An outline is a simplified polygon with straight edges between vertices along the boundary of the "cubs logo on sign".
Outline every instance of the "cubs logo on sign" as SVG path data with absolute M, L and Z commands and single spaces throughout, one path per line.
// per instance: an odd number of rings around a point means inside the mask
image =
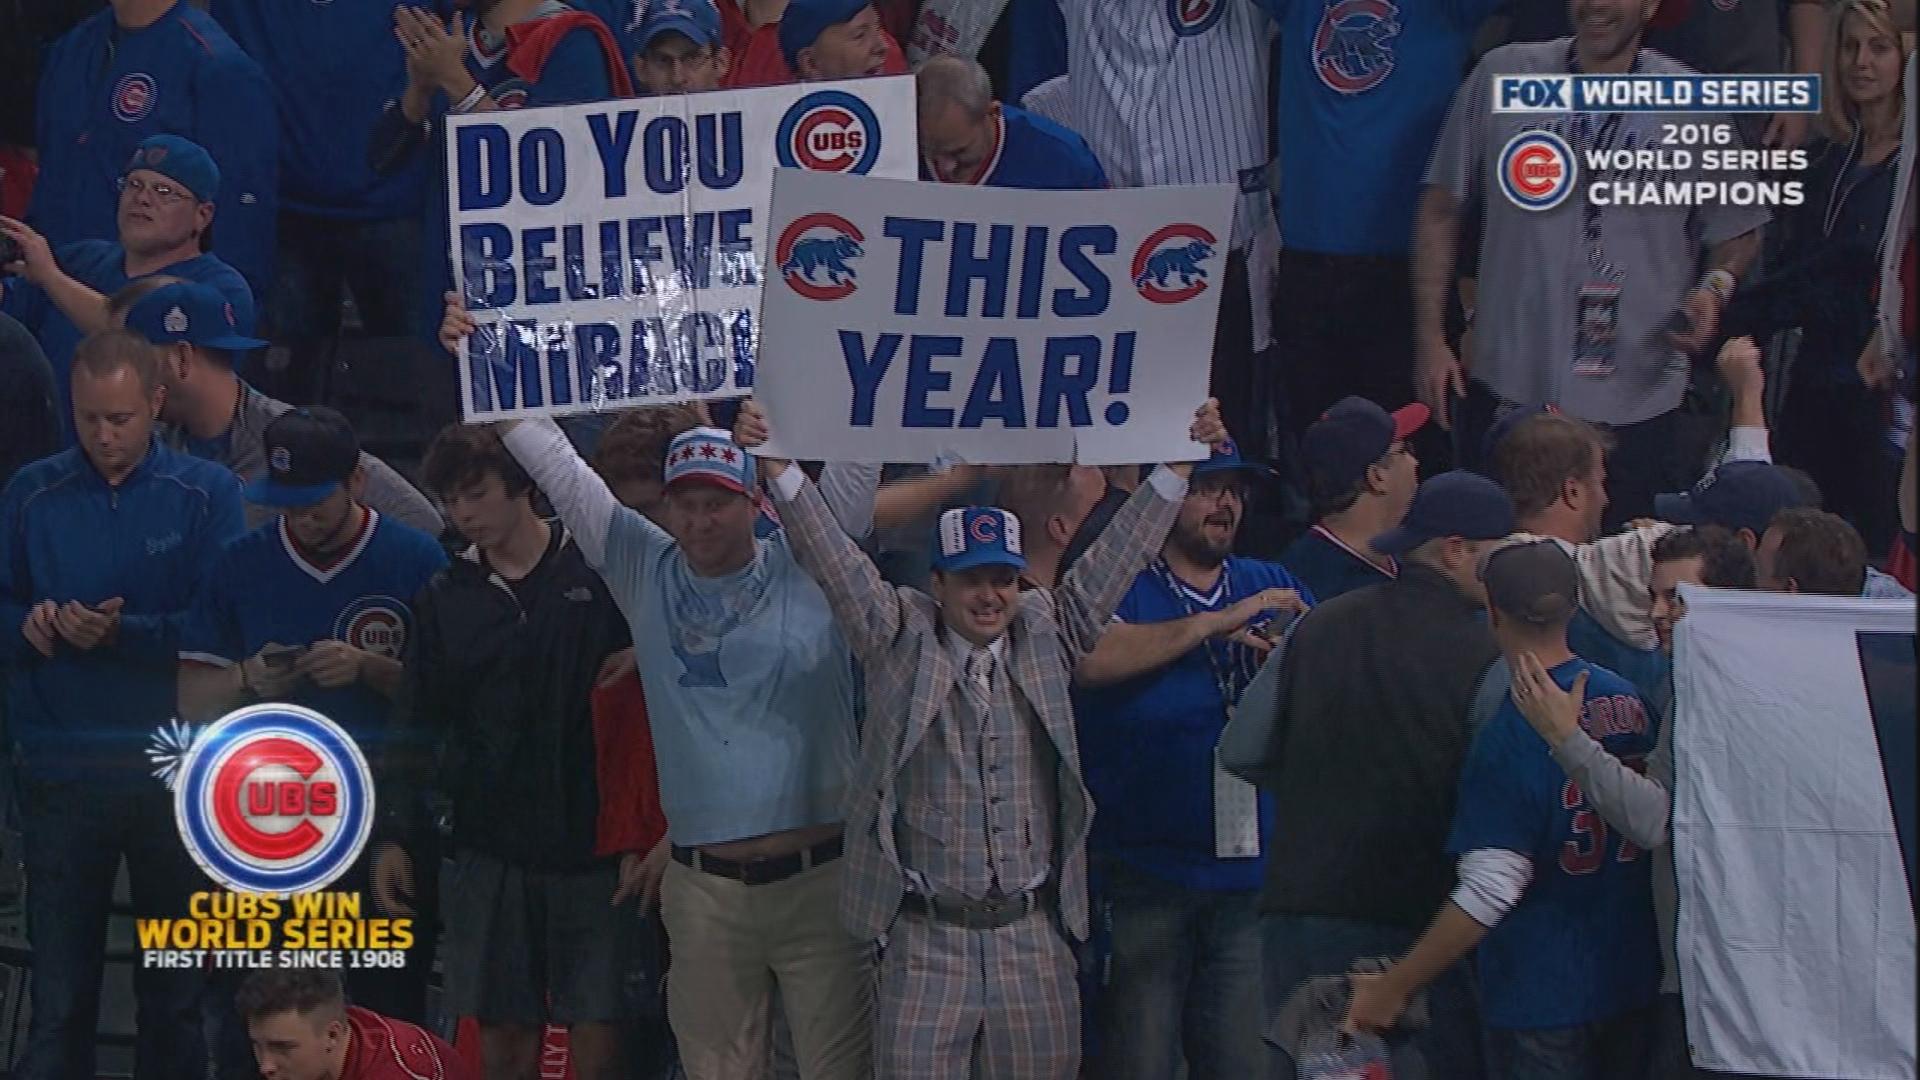
M 878 161 L 882 135 L 877 117 L 868 105 L 853 94 L 829 89 L 804 96 L 788 108 L 776 130 L 776 154 L 782 167 L 856 175 L 865 175 Z
M 834 214 L 813 213 L 795 220 L 781 234 L 774 245 L 773 260 L 786 284 L 798 295 L 816 301 L 840 300 L 857 290 L 857 273 L 852 263 L 864 255 L 864 236 L 854 224 Z
M 1550 132 L 1536 130 L 1519 133 L 1508 142 L 1499 157 L 1496 170 L 1501 189 L 1516 206 L 1530 211 L 1544 211 L 1559 205 L 1574 188 L 1577 166 L 1571 147 L 1561 138 Z
M 388 596 L 370 596 L 357 599 L 341 613 L 333 629 L 333 637 L 355 648 L 378 656 L 397 660 L 402 656 L 411 612 L 403 602 Z
M 1217 24 L 1224 12 L 1229 0 L 1166 0 L 1168 16 L 1175 34 L 1182 37 L 1200 35 Z
M 157 99 L 157 87 L 153 77 L 143 73 L 129 73 L 121 77 L 114 86 L 111 98 L 112 111 L 117 118 L 124 122 L 133 123 L 143 120 L 152 113 Z
M 373 819 L 374 795 L 370 772 L 360 749 L 339 725 L 311 710 L 283 704 L 262 704 L 237 711 L 218 720 L 195 739 L 180 767 L 174 793 L 176 822 L 189 853 L 212 880 L 233 891 L 282 896 L 322 889 L 350 868 L 366 844 Z
M 1389 0 L 1332 0 L 1324 9 L 1312 40 L 1312 59 L 1315 72 L 1324 85 L 1338 93 L 1348 95 L 1363 93 L 1380 85 L 1391 73 L 1395 65 L 1394 41 L 1402 30 L 1398 7 Z
M 1151 234 L 1137 250 L 1131 265 L 1133 283 L 1142 297 L 1153 303 L 1172 304 L 1184 302 L 1201 294 L 1207 287 L 1208 271 L 1205 264 L 1215 256 L 1217 240 L 1209 230 L 1190 223 L 1179 223 L 1166 226 Z

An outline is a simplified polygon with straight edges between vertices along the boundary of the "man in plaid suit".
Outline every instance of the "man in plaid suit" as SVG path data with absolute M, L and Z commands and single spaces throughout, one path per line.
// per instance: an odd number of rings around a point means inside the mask
M 883 942 L 874 1059 L 885 1078 L 1066 1080 L 1077 1075 L 1080 1058 L 1080 1010 L 1070 941 L 1088 937 L 1085 849 L 1093 810 L 1081 773 L 1069 693 L 1073 667 L 1093 648 L 1131 582 L 1163 542 L 1182 504 L 1191 464 L 1161 466 L 1055 589 L 1019 590 L 1018 575 L 1024 568 L 1017 518 L 995 507 L 950 510 L 941 517 L 930 593 L 891 586 L 835 522 L 818 490 L 784 460 L 761 461 L 796 559 L 819 583 L 864 672 L 867 706 L 860 758 L 850 783 L 841 917 L 855 936 Z M 737 425 L 736 442 L 751 449 L 767 440 L 764 413 L 748 402 Z M 1192 437 L 1212 447 L 1226 439 L 1215 401 L 1198 410 Z

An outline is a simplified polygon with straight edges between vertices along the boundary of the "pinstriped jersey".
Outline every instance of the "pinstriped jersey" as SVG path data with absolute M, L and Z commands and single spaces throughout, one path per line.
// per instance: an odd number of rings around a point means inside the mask
M 1236 215 L 1234 247 L 1243 247 L 1264 211 L 1265 185 L 1245 176 L 1267 161 L 1268 76 L 1272 23 L 1245 0 L 1060 0 L 1067 30 L 1071 127 L 1085 137 L 1115 187 L 1226 183 L 1239 184 L 1242 193 Z

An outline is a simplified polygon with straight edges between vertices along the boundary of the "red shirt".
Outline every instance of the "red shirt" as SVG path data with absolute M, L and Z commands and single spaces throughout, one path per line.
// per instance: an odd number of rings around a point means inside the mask
M 658 791 L 657 766 L 641 682 L 636 671 L 630 669 L 612 684 L 595 688 L 591 697 L 596 747 L 596 775 L 599 797 L 596 854 L 601 856 L 650 851 L 666 833 L 666 821 Z
M 362 1008 L 348 1007 L 347 1015 L 351 1038 L 340 1080 L 481 1080 L 480 1074 L 441 1039 L 415 1025 L 386 1017 Z
M 779 45 L 777 20 L 755 27 L 750 25 L 738 0 L 720 0 L 718 6 L 721 14 L 723 39 L 731 55 L 730 71 L 724 85 L 728 88 L 744 88 L 792 83 L 800 80 L 787 64 Z M 887 57 L 881 73 L 887 75 L 905 74 L 909 69 L 898 39 L 894 24 L 904 19 L 903 25 L 911 26 L 913 4 L 894 1 L 876 3 L 887 42 Z

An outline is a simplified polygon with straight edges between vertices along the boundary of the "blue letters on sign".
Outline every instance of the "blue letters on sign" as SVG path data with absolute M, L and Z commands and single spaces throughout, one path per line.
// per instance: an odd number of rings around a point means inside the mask
M 957 222 L 954 227 L 946 294 L 945 315 L 949 318 L 965 318 L 969 313 L 973 281 L 984 284 L 985 295 L 980 314 L 988 318 L 1004 318 L 1010 270 L 1013 235 L 1012 225 L 990 224 L 988 250 L 984 255 L 975 255 L 977 227 L 973 222 Z
M 1109 226 L 1076 226 L 1063 231 L 1059 245 L 1060 262 L 1086 289 L 1084 296 L 1067 289 L 1055 289 L 1051 307 L 1055 315 L 1063 318 L 1096 316 L 1106 312 L 1111 300 L 1111 284 L 1108 278 L 1090 258 L 1089 254 L 1113 255 L 1117 248 L 1117 231 Z
M 527 229 L 523 234 L 523 270 L 525 281 L 524 291 L 527 305 L 558 303 L 560 299 L 559 290 L 548 280 L 548 276 L 557 266 L 556 258 L 549 251 L 556 238 L 556 230 L 550 227 Z
M 919 295 L 924 272 L 923 266 L 925 244 L 942 240 L 945 235 L 945 222 L 927 219 L 887 217 L 883 224 L 883 235 L 900 240 L 900 255 L 895 297 L 895 312 L 901 315 L 918 315 Z
M 513 238 L 506 226 L 494 223 L 462 225 L 460 234 L 462 258 L 463 293 L 470 308 L 497 308 L 513 304 L 516 298 L 516 285 L 513 270 Z
M 558 132 L 548 128 L 537 128 L 523 134 L 519 150 L 519 162 L 522 198 L 533 206 L 548 206 L 559 201 L 565 194 L 566 178 L 565 141 Z
M 963 339 L 957 336 L 941 335 L 915 335 L 911 341 L 902 419 L 903 427 L 952 427 L 954 413 L 949 409 L 928 407 L 927 398 L 931 393 L 947 391 L 951 387 L 952 372 L 933 369 L 933 359 L 960 356 Z
M 989 340 L 959 422 L 960 428 L 980 428 L 988 418 L 999 419 L 1006 428 L 1025 428 L 1027 424 L 1017 341 L 1011 338 L 995 337 Z
M 838 333 L 852 389 L 850 424 L 857 427 L 872 427 L 874 420 L 875 400 L 880 384 L 900 345 L 901 335 L 892 332 L 877 336 L 871 355 L 865 348 L 862 335 L 856 331 L 842 330 Z
M 455 135 L 459 176 L 459 206 L 462 211 L 500 209 L 512 200 L 512 178 L 510 137 L 504 127 L 496 124 L 480 124 L 460 127 Z

